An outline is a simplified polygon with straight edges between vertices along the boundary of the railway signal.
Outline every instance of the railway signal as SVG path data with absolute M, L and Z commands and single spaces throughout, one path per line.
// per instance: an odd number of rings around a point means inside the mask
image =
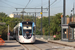
M 42 14 L 42 12 L 39 13 Z

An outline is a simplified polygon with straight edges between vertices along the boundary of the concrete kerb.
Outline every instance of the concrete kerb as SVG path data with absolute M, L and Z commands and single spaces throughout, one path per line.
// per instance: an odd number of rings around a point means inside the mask
M 5 46 L 6 47 L 7 46 L 11 47 L 9 46 L 13 46 L 12 50 L 16 48 L 14 47 L 17 47 L 19 45 L 20 48 L 19 49 L 17 48 L 18 50 L 22 50 L 20 49 L 25 50 L 27 50 L 23 47 L 25 46 L 23 46 L 15 40 L 11 40 L 7 41 L 9 40 L 3 40 L 5 41 L 4 46 L 1 46 L 4 47 Z M 11 45 L 11 43 L 12 43 L 12 44 Z M 15 45 L 16 45 L 17 46 L 15 46 Z M 7 47 L 7 48 L 8 48 L 9 47 Z M 6 48 L 4 48 L 4 49 L 5 49 Z
M 55 42 L 52 40 L 48 40 L 36 38 L 38 40 L 39 40 L 52 43 L 59 44 L 65 46 L 71 47 L 75 48 L 75 46 L 70 45 L 57 42 Z
M 35 39 L 43 41 L 47 42 L 49 41 L 42 38 L 41 39 L 37 38 Z
M 75 48 L 75 46 L 73 46 L 61 43 L 50 41 L 47 42 L 58 44 L 66 46 L 73 47 Z

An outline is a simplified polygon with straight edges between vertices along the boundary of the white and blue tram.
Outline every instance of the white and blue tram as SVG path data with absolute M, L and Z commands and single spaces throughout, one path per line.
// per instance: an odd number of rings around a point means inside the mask
M 14 27 L 14 32 L 16 36 L 16 40 L 21 43 L 34 43 L 35 41 L 35 37 L 34 32 L 35 26 L 34 22 L 22 22 L 18 24 Z

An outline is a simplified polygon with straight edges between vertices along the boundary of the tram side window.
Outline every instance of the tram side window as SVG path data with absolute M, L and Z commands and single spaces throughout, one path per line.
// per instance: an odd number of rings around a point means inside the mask
M 19 34 L 22 35 L 22 27 L 20 27 Z
M 18 28 L 16 28 L 16 35 L 18 35 Z
M 33 36 L 35 33 L 35 27 L 33 27 Z
M 35 31 L 35 27 L 33 27 L 33 31 Z

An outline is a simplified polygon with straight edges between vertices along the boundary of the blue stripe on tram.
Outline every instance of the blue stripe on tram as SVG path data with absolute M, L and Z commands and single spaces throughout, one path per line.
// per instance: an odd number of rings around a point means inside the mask
M 32 28 L 32 34 L 33 36 L 33 31 L 34 23 L 33 21 Z
M 22 36 L 23 34 L 23 30 L 22 23 L 20 23 L 20 25 L 22 29 Z

